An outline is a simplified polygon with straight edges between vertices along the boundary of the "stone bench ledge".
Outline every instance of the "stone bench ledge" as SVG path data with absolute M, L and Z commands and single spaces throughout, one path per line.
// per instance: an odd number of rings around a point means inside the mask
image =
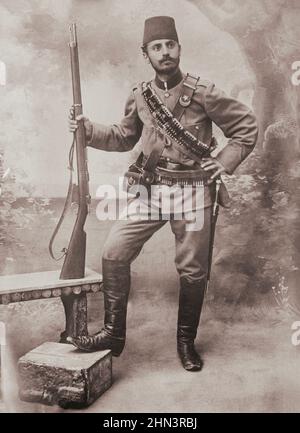
M 102 275 L 90 269 L 86 268 L 85 277 L 80 279 L 75 279 L 63 280 L 59 279 L 60 271 L 51 271 L 0 276 L 0 304 L 6 305 L 13 302 L 19 302 L 57 297 L 64 295 L 86 293 L 94 293 L 102 290 Z

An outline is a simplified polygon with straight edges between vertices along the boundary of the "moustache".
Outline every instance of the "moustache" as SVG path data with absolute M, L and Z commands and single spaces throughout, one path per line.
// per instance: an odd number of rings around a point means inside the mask
M 165 63 L 163 62 L 169 61 L 173 63 L 175 62 L 175 59 L 174 59 L 170 57 L 165 57 L 167 58 L 163 58 L 160 62 L 160 64 Z

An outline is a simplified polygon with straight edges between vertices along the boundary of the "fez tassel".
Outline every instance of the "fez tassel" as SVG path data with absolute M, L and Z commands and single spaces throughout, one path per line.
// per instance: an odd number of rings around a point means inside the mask
M 105 419 L 103 423 L 103 427 L 108 428 L 130 428 L 128 429 L 133 430 L 136 428 L 137 424 L 137 420 L 121 419 L 115 419 L 112 417 L 108 418 L 110 419 Z

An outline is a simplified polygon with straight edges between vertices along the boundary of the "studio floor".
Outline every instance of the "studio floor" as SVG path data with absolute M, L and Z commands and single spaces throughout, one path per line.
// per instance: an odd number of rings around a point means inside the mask
M 133 287 L 128 310 L 128 333 L 127 344 L 120 358 L 113 358 L 113 386 L 92 405 L 83 411 L 96 413 L 177 412 L 189 413 L 198 412 L 298 412 L 300 408 L 299 347 L 293 346 L 291 340 L 291 321 L 287 318 L 277 321 L 248 309 L 243 310 L 244 320 L 235 320 L 231 315 L 233 310 L 227 307 L 218 307 L 211 301 L 207 302 L 204 309 L 196 346 L 203 356 L 204 366 L 201 372 L 187 372 L 180 365 L 176 352 L 176 313 L 177 307 L 173 290 L 163 294 L 158 289 L 151 291 L 150 279 L 143 288 Z M 7 378 L 2 409 L 11 412 L 61 412 L 60 408 L 21 402 L 18 398 L 16 363 L 19 356 L 26 352 L 27 345 L 21 344 L 19 340 L 25 340 L 30 325 L 28 317 L 23 321 L 25 334 L 20 334 L 20 328 L 12 325 L 6 350 L 5 377 Z M 89 298 L 91 315 L 90 332 L 96 332 L 101 323 L 98 305 L 102 307 L 102 293 Z M 49 328 L 45 319 L 48 332 L 39 332 L 37 328 L 31 336 L 31 346 L 34 347 L 44 341 L 53 341 L 54 328 Z M 53 314 L 60 309 L 59 300 L 54 300 L 51 307 Z M 25 314 L 20 306 L 19 319 Z M 33 321 L 31 327 L 35 321 L 35 313 L 31 312 Z M 228 316 L 224 319 L 224 312 L 226 308 Z M 222 319 L 215 318 L 220 315 Z

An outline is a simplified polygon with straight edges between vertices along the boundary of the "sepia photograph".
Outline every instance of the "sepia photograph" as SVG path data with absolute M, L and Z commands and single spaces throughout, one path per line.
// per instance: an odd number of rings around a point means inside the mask
M 101 415 L 100 428 L 200 428 L 199 413 L 296 413 L 300 411 L 300 374 L 298 369 L 300 345 L 300 30 L 300 3 L 296 0 L 0 0 L 0 413 L 80 413 Z

